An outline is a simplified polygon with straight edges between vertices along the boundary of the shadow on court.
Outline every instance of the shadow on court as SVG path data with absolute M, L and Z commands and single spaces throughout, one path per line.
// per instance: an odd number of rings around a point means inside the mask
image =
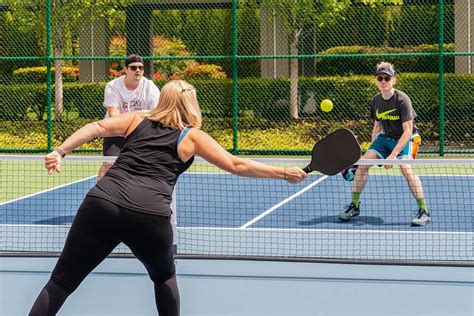
M 75 216 L 56 216 L 58 217 L 54 217 L 42 220 L 37 221 L 33 222 L 36 224 L 51 225 L 55 225 L 70 224 L 72 223 Z
M 369 216 L 359 216 L 354 218 L 350 221 L 346 222 L 342 222 L 337 218 L 337 214 L 332 216 L 325 216 L 317 217 L 307 221 L 302 221 L 298 222 L 298 226 L 315 226 L 325 224 L 338 224 L 338 226 L 363 226 L 367 225 L 376 226 L 381 226 L 386 225 L 383 219 L 379 217 Z M 391 223 L 387 225 L 400 225 L 399 223 L 393 224 L 395 223 Z

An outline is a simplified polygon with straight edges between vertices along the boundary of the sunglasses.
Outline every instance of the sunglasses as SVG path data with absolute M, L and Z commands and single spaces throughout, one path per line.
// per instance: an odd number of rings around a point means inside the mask
M 389 82 L 391 81 L 392 77 L 386 76 L 378 76 L 376 77 L 377 81 L 382 82 L 382 81 Z
M 129 66 L 127 67 L 133 71 L 135 71 L 140 70 L 140 71 L 144 70 L 144 66 Z

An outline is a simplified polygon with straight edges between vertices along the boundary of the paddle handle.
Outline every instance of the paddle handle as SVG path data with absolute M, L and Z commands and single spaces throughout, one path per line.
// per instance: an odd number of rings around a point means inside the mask
M 312 172 L 312 168 L 311 170 L 310 165 L 307 166 L 302 169 L 305 173 L 310 174 L 308 173 Z

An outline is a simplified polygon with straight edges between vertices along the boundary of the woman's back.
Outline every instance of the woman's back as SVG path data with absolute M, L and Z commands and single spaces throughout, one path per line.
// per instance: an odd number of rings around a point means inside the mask
M 90 194 L 101 197 L 121 206 L 138 211 L 160 215 L 169 216 L 171 211 L 169 207 L 174 186 L 180 174 L 187 170 L 193 162 L 193 157 L 186 162 L 181 161 L 177 152 L 177 143 L 182 130 L 163 127 L 160 123 L 145 118 L 126 138 L 124 146 L 113 166 L 91 191 Z

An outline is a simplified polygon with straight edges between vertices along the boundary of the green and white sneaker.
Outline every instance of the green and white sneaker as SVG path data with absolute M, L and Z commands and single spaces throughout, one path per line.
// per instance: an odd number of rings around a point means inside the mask
M 425 210 L 419 209 L 418 212 L 415 212 L 416 216 L 411 222 L 411 225 L 414 226 L 424 226 L 432 221 L 431 220 L 430 213 Z
M 358 216 L 360 213 L 359 205 L 357 206 L 353 203 L 351 203 L 347 208 L 347 209 L 339 214 L 338 217 L 341 221 L 348 221 L 350 220 L 354 217 Z

